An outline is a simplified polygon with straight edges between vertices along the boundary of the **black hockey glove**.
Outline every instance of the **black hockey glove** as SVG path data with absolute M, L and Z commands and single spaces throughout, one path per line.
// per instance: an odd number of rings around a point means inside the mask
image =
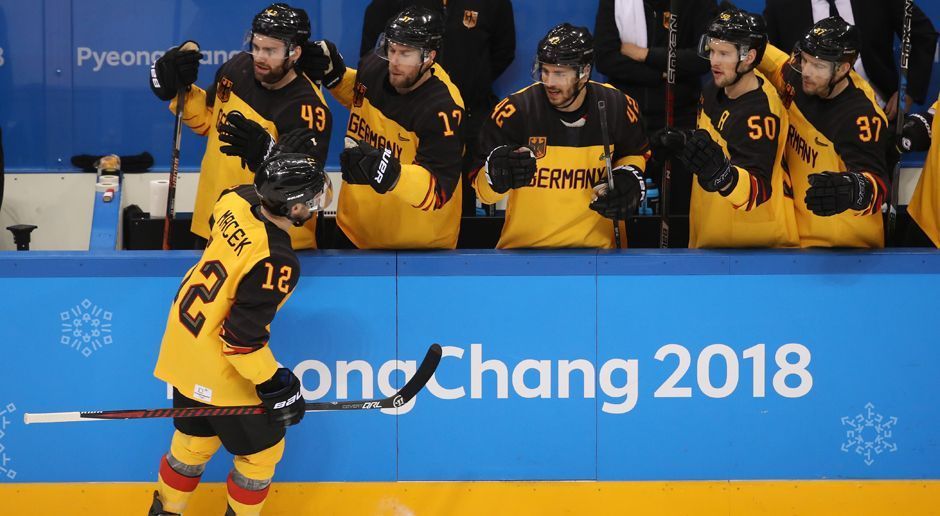
M 595 186 L 597 197 L 590 203 L 589 207 L 604 217 L 614 220 L 625 220 L 636 211 L 640 202 L 645 199 L 646 191 L 642 172 L 635 166 L 629 165 L 613 169 L 614 188 L 612 192 L 608 190 L 606 181 Z
M 151 66 L 151 88 L 157 97 L 165 101 L 172 100 L 177 94 L 179 90 L 192 84 L 197 80 L 199 62 L 202 57 L 195 42 L 188 41 L 177 47 L 170 49 Z M 195 50 L 180 50 L 185 45 L 195 46 Z
M 301 384 L 296 375 L 289 369 L 282 367 L 278 368 L 272 378 L 256 386 L 256 391 L 269 417 L 270 425 L 286 427 L 299 423 L 305 415 L 305 402 L 300 392 Z
M 347 137 L 345 141 L 346 148 L 340 154 L 342 177 L 345 181 L 351 184 L 370 185 L 378 194 L 384 194 L 390 190 L 396 185 L 401 173 L 401 164 L 392 154 L 391 150 L 387 148 L 378 149 L 363 141 L 357 141 Z
M 328 40 L 304 42 L 301 55 L 296 65 L 299 70 L 307 75 L 309 79 L 320 82 L 328 89 L 336 86 L 343 79 L 346 69 L 343 57 L 334 44 Z
M 495 192 L 502 194 L 511 189 L 520 188 L 527 186 L 536 172 L 536 159 L 531 151 L 527 148 L 522 148 L 510 145 L 502 145 L 492 150 L 487 159 L 484 168 L 487 180 Z
M 236 156 L 241 158 L 243 167 L 247 167 L 250 171 L 255 172 L 263 161 L 269 156 L 274 145 L 274 141 L 270 134 L 258 123 L 247 119 L 238 110 L 227 113 L 224 123 L 219 128 L 219 141 L 229 144 L 220 147 L 221 152 L 230 156 Z
M 670 159 L 681 153 L 691 135 L 691 131 L 680 130 L 671 128 L 664 128 L 652 134 L 649 141 L 652 154 L 657 160 L 663 160 Z
M 274 147 L 273 154 L 284 153 L 299 153 L 311 156 L 316 156 L 318 148 L 317 131 L 304 127 L 300 127 L 292 130 L 280 136 Z
M 933 119 L 933 115 L 926 113 L 924 114 L 915 114 L 907 115 L 904 122 L 898 150 L 901 152 L 919 152 L 928 150 L 931 144 L 932 134 L 931 126 Z
M 693 132 L 682 152 L 678 155 L 678 159 L 692 172 L 696 174 L 699 184 L 707 192 L 720 192 L 726 195 L 730 193 L 730 189 L 724 190 L 736 180 L 737 174 L 720 145 L 713 141 L 706 131 L 700 129 Z
M 808 178 L 810 186 L 805 195 L 805 202 L 808 209 L 818 216 L 830 216 L 838 214 L 850 209 L 859 211 L 867 209 L 872 200 L 873 190 L 871 183 L 863 174 L 856 172 L 825 172 L 821 173 L 810 174 Z

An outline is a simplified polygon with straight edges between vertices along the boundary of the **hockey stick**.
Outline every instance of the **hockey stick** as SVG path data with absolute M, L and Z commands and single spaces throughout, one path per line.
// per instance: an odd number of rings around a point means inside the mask
M 910 49 L 910 37 L 912 16 L 913 0 L 905 0 L 899 66 L 899 82 L 897 94 L 898 104 L 897 109 L 896 134 L 898 141 L 901 139 L 906 105 L 906 95 Z M 888 214 L 888 221 L 886 235 L 886 244 L 895 244 L 896 236 L 897 210 L 899 203 L 899 188 L 901 161 L 901 151 L 892 172 L 890 188 L 890 198 Z M 897 149 L 902 149 L 899 144 Z
M 170 250 L 170 243 L 169 243 L 172 221 L 175 215 L 175 194 L 179 170 L 181 136 L 183 108 L 186 94 L 189 89 L 189 85 L 177 92 L 177 103 L 175 111 L 174 144 L 171 159 L 171 167 L 169 175 L 169 180 L 162 246 L 163 250 Z M 179 49 L 188 51 L 192 50 L 199 51 L 198 47 L 193 41 L 187 41 Z
M 669 27 L 668 37 L 666 100 L 665 112 L 667 128 L 672 128 L 674 124 L 674 92 L 676 79 L 677 39 L 678 35 L 677 30 L 678 18 L 677 11 L 679 0 L 670 0 Z M 671 176 L 671 160 L 666 160 L 663 165 L 663 172 L 660 197 L 661 201 L 661 228 L 659 248 L 669 248 L 669 203 Z
M 599 114 L 604 155 L 607 178 L 607 182 L 609 191 L 614 191 L 614 182 L 612 174 L 612 160 L 611 156 L 606 107 L 606 102 L 600 99 L 597 104 Z M 613 219 L 615 243 L 617 249 L 621 249 L 621 237 L 619 221 Z
M 231 406 L 229 407 L 191 407 L 152 409 L 46 413 L 25 413 L 24 420 L 25 424 L 126 419 L 228 416 L 258 415 L 266 413 L 263 406 Z M 398 392 L 387 398 L 375 400 L 338 401 L 326 402 L 307 402 L 304 407 L 307 412 L 318 411 L 355 410 L 397 408 L 409 402 L 427 383 L 434 373 L 441 359 L 442 349 L 440 345 L 435 343 L 430 348 L 414 375 Z

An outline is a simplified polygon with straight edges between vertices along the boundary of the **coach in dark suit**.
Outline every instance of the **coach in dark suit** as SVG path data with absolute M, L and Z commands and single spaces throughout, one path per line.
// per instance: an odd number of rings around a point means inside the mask
M 904 0 L 766 0 L 764 15 L 767 25 L 770 43 L 785 51 L 790 52 L 794 45 L 817 20 L 837 14 L 847 21 L 856 25 L 862 37 L 860 44 L 860 62 L 869 81 L 886 104 L 885 110 L 889 120 L 894 120 L 897 108 L 898 68 L 893 49 L 894 35 L 901 37 L 903 26 Z M 924 104 L 930 79 L 937 36 L 935 28 L 920 8 L 914 5 L 912 12 L 911 35 L 911 49 L 907 95 L 919 104 Z

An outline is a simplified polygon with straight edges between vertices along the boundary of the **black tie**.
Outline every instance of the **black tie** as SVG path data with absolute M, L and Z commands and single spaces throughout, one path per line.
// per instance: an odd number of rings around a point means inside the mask
M 839 16 L 839 13 L 835 3 L 835 0 L 827 0 L 829 5 L 829 15 L 830 17 Z

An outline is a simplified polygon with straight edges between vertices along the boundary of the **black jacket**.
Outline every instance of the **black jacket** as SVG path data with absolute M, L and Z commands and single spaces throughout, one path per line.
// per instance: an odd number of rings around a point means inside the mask
M 870 81 L 886 101 L 897 91 L 899 76 L 894 51 L 894 37 L 902 34 L 904 0 L 850 0 L 856 25 L 861 35 L 860 54 L 862 62 Z M 937 33 L 933 25 L 920 8 L 914 5 L 911 27 L 911 50 L 907 92 L 918 104 L 923 104 L 928 90 L 937 38 Z M 767 25 L 770 42 L 785 52 L 790 52 L 795 44 L 813 25 L 812 7 L 810 0 L 766 0 L 764 15 Z
M 513 12 L 510 0 L 451 0 L 446 2 L 446 11 L 441 0 L 374 0 L 367 6 L 364 16 L 360 56 L 372 51 L 388 20 L 396 15 L 407 6 L 416 5 L 443 12 L 445 16 L 445 36 L 442 49 L 437 59 L 461 93 L 467 111 L 473 115 L 483 110 L 486 117 L 497 100 L 492 91 L 492 82 L 502 74 L 514 59 L 516 41 Z
M 667 61 L 668 30 L 664 16 L 669 6 L 669 0 L 644 0 L 644 6 L 647 17 L 647 37 L 649 53 L 645 62 L 637 62 L 620 53 L 621 42 L 614 18 L 614 0 L 600 0 L 595 23 L 595 61 L 599 72 L 607 76 L 610 83 L 631 96 L 637 101 L 649 129 L 657 129 L 664 125 L 666 81 L 664 77 Z M 682 0 L 679 14 L 677 48 L 677 71 L 674 106 L 677 125 L 694 127 L 694 119 L 701 89 L 701 76 L 709 70 L 709 62 L 697 56 L 697 45 L 708 24 L 717 13 L 716 2 L 712 0 Z

